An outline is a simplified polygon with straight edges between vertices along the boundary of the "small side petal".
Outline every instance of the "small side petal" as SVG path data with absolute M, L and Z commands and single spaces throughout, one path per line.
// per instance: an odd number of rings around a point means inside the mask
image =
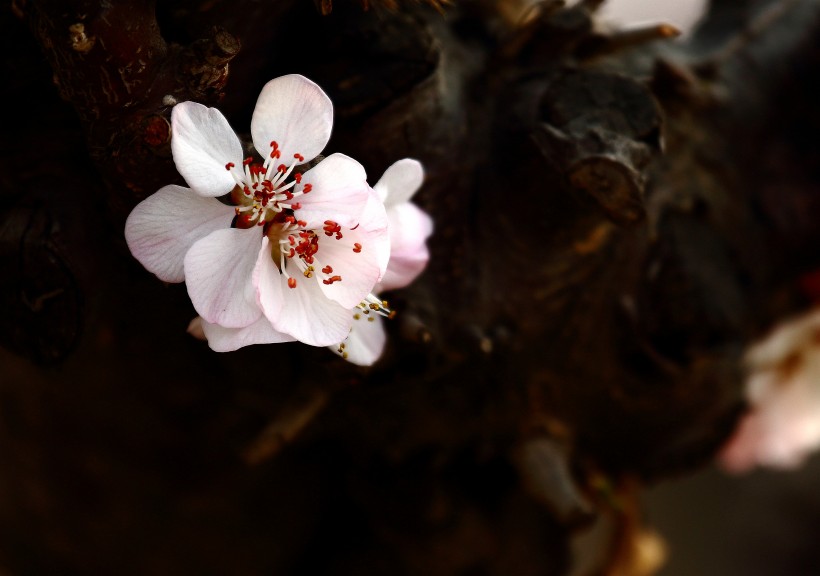
M 284 287 L 282 291 L 283 305 L 280 313 L 272 323 L 274 328 L 290 335 L 300 341 L 313 346 L 327 346 L 340 342 L 346 338 L 353 320 L 351 311 L 326 298 L 318 286 L 316 280 L 298 277 L 296 288 Z
M 409 201 L 422 184 L 424 177 L 424 172 L 421 163 L 414 159 L 406 158 L 394 163 L 386 170 L 374 188 L 387 208 Z
M 358 319 L 355 319 L 348 338 L 343 342 L 344 348 L 339 345 L 329 347 L 332 351 L 349 362 L 361 366 L 369 366 L 375 363 L 382 355 L 386 342 L 386 333 L 382 318 L 378 315 L 373 314 L 369 316 L 358 314 Z
M 267 344 L 289 342 L 294 341 L 293 337 L 279 332 L 274 329 L 264 316 L 245 328 L 228 328 L 203 321 L 201 323 L 204 334 L 208 341 L 209 347 L 216 352 L 226 352 L 233 351 L 246 346 L 257 344 Z
M 231 328 L 239 328 L 249 326 L 263 314 L 256 300 L 256 295 L 252 281 L 252 274 L 258 258 L 261 241 L 261 231 L 257 229 L 246 230 L 238 229 L 221 229 L 195 243 L 188 252 L 184 261 L 185 275 L 188 293 L 195 308 L 205 321 Z
M 125 227 L 125 238 L 131 252 L 144 267 L 165 282 L 182 282 L 184 278 L 183 264 L 185 255 L 194 243 L 217 229 L 229 227 L 233 216 L 233 210 L 215 199 L 200 197 L 192 193 L 190 189 L 174 185 L 164 187 L 138 204 L 128 217 Z
M 429 259 L 429 252 L 425 240 L 432 234 L 433 228 L 432 218 L 412 203 L 405 203 L 388 209 L 387 213 L 389 222 L 390 242 L 390 259 L 388 263 L 387 270 L 377 288 L 378 291 L 402 288 L 410 284 L 425 268 Z
M 337 153 L 329 156 L 302 176 L 302 186 L 297 189 L 303 190 L 305 185 L 311 185 L 311 192 L 298 197 L 301 208 L 296 213 L 297 217 L 307 222 L 309 228 L 321 228 L 325 220 L 333 220 L 342 226 L 351 227 L 356 225 L 370 195 L 370 188 L 366 181 L 366 173 L 362 165 L 355 160 L 342 154 Z
M 371 190 L 364 210 L 360 218 L 359 226 L 369 234 L 369 246 L 375 251 L 380 272 L 379 279 L 385 275 L 392 252 L 389 228 L 390 222 L 388 212 L 375 191 Z
M 251 133 L 255 148 L 263 158 L 267 158 L 272 151 L 271 142 L 276 141 L 281 155 L 279 160 L 286 165 L 293 163 L 295 154 L 301 154 L 306 161 L 312 160 L 323 150 L 330 138 L 333 120 L 333 107 L 331 101 L 318 85 L 303 76 L 294 74 L 280 77 L 269 81 L 263 88 L 257 101 L 251 122 Z
M 171 145 L 174 161 L 178 171 L 196 194 L 208 197 L 217 197 L 230 192 L 236 184 L 226 166 L 230 162 L 240 167 L 243 156 L 242 146 L 238 138 L 223 115 L 216 108 L 210 108 L 195 102 L 181 102 L 172 109 L 172 135 Z

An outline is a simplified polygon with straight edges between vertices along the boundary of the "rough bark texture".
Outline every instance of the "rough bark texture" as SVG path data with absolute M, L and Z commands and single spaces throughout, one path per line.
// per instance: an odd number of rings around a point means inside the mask
M 815 0 L 714 1 L 709 18 L 690 42 L 670 44 L 670 28 L 604 33 L 592 25 L 600 1 L 584 0 L 570 9 L 546 0 L 519 21 L 510 2 L 464 1 L 439 9 L 407 1 L 394 10 L 321 0 L 128 2 L 20 0 L 2 14 L 5 103 L 0 200 L 0 560 L 9 574 L 551 575 L 648 573 L 636 496 L 644 483 L 697 468 L 710 459 L 743 410 L 740 356 L 745 346 L 783 316 L 806 309 L 820 291 L 820 187 L 816 75 L 820 72 L 820 3 Z M 416 199 L 436 220 L 429 268 L 414 285 L 391 296 L 397 311 L 385 357 L 372 369 L 356 369 L 322 349 L 287 343 L 216 355 L 184 332 L 194 312 L 182 285 L 163 285 L 131 258 L 122 236 L 123 219 L 137 202 L 167 183 L 182 183 L 170 156 L 168 119 L 173 102 L 191 99 L 221 108 L 238 130 L 246 129 L 260 87 L 272 77 L 296 71 L 318 82 L 335 102 L 336 121 L 329 149 L 361 160 L 373 183 L 391 162 L 409 156 L 422 160 L 428 179 Z M 582 541 L 580 560 L 569 546 Z

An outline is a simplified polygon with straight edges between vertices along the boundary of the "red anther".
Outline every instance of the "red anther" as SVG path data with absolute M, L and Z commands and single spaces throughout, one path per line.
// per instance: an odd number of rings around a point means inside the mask
M 278 158 L 281 156 L 281 152 L 279 150 L 275 149 L 271 151 L 270 156 L 272 158 Z
M 297 210 L 301 209 L 301 204 L 297 202 L 297 203 L 292 204 L 291 209 L 293 210 Z
M 294 158 L 300 162 L 304 162 L 304 157 L 300 154 L 296 153 L 295 155 L 294 153 Z
M 235 164 L 231 162 L 229 162 L 225 165 L 225 169 L 229 171 L 235 166 Z
M 278 143 L 275 141 L 271 141 L 270 144 L 271 148 L 275 150 L 276 149 L 278 149 Z
M 243 160 L 243 165 L 246 166 L 250 165 L 253 161 L 253 159 L 252 157 L 248 157 Z
M 243 188 L 243 192 L 246 193 L 244 194 L 249 196 L 251 195 L 251 191 L 249 187 L 246 184 Z M 254 183 L 254 187 L 256 186 Z
M 240 229 L 247 229 L 252 227 L 256 224 L 258 216 L 254 211 L 242 213 L 237 215 L 236 221 L 234 227 Z
M 359 243 L 354 243 L 354 246 L 353 251 L 356 253 L 360 253 L 362 250 L 362 245 Z
M 296 242 L 295 238 L 291 235 L 288 236 L 288 241 L 291 246 L 293 246 L 297 243 Z
M 298 220 L 297 223 L 298 226 L 304 228 L 308 225 L 307 224 L 306 221 L 302 220 Z
M 300 173 L 295 173 L 294 175 L 294 179 L 296 182 L 297 183 L 301 183 L 302 178 L 302 174 Z
M 286 191 L 285 194 L 287 200 L 291 200 L 293 199 L 293 195 L 290 191 Z
M 336 275 L 322 281 L 326 285 L 330 285 L 336 282 L 342 281 L 342 277 L 338 275 Z
M 309 183 L 307 184 L 305 184 L 302 190 L 303 194 L 305 194 L 309 193 L 312 189 L 312 185 Z
M 285 164 L 280 164 L 277 168 L 278 171 L 283 173 L 287 171 L 287 168 Z
M 337 231 L 336 234 L 336 239 L 339 240 L 343 238 L 343 236 L 341 232 Z
M 288 223 L 292 224 L 296 224 L 296 218 L 291 215 L 289 215 L 285 217 L 285 221 Z
M 326 266 L 322 268 L 322 272 L 326 274 L 329 274 L 333 272 L 333 268 L 329 265 L 326 265 Z
M 287 257 L 292 258 L 295 256 L 295 250 L 292 248 L 291 248 Z
M 341 227 L 335 221 L 329 220 L 325 220 L 323 229 L 326 236 L 331 236 L 335 233 L 340 233 Z
M 262 186 L 267 190 L 271 191 L 273 188 L 273 186 L 271 182 L 267 180 L 263 180 L 265 181 L 262 181 Z
M 288 279 L 288 285 L 290 289 L 296 288 L 297 283 L 295 278 L 292 277 Z

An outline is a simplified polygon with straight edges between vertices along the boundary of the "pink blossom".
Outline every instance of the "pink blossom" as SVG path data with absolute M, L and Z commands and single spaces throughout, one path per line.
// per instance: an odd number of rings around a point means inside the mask
M 758 465 L 779 468 L 793 468 L 802 464 L 808 455 L 820 446 L 820 309 L 779 326 L 768 338 L 750 348 L 747 358 L 749 373 L 746 390 L 750 410 L 741 420 L 734 434 L 722 449 L 717 460 L 729 472 L 744 472 Z
M 406 158 L 393 163 L 384 173 L 373 189 L 384 204 L 386 210 L 390 240 L 390 252 L 386 273 L 374 290 L 378 292 L 402 288 L 410 284 L 424 269 L 429 259 L 429 254 L 426 243 L 433 230 L 432 218 L 411 201 L 423 182 L 424 176 L 423 168 L 417 160 Z
M 375 197 L 383 204 L 386 210 L 390 240 L 390 248 L 386 271 L 380 283 L 374 289 L 374 293 L 406 287 L 422 272 L 429 259 L 426 241 L 433 231 L 432 218 L 410 201 L 421 185 L 424 177 L 423 168 L 418 161 L 408 158 L 398 161 L 389 167 L 373 188 Z M 353 364 L 366 366 L 375 363 L 382 354 L 386 341 L 383 318 L 391 315 L 388 303 L 372 293 L 353 310 L 354 321 L 349 336 L 340 344 L 330 348 Z
M 261 159 L 244 158 L 240 141 L 220 111 L 192 102 L 179 103 L 172 111 L 172 149 L 175 165 L 190 187 L 165 186 L 137 206 L 126 221 L 125 236 L 132 254 L 150 271 L 166 282 L 185 282 L 193 304 L 201 319 L 201 328 L 213 350 L 226 351 L 252 344 L 297 340 L 316 346 L 326 346 L 345 338 L 353 321 L 349 311 L 368 295 L 384 273 L 389 244 L 386 213 L 381 203 L 373 203 L 362 165 L 341 153 L 330 155 L 308 171 L 297 169 L 317 156 L 329 141 L 332 125 L 332 103 L 318 86 L 300 75 L 288 75 L 267 82 L 260 95 L 251 120 L 251 136 Z M 230 206 L 216 198 L 230 199 Z

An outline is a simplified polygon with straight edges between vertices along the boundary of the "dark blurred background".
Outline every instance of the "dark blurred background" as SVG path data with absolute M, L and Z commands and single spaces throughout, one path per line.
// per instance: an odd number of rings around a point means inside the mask
M 666 541 L 668 558 L 666 567 L 660 572 L 659 576 L 725 576 L 729 575 L 792 576 L 820 574 L 820 550 L 818 530 L 820 526 L 820 457 L 815 456 L 803 467 L 794 471 L 759 469 L 744 475 L 730 475 L 715 467 L 676 479 L 665 481 L 647 491 L 644 501 L 647 524 L 657 530 Z

